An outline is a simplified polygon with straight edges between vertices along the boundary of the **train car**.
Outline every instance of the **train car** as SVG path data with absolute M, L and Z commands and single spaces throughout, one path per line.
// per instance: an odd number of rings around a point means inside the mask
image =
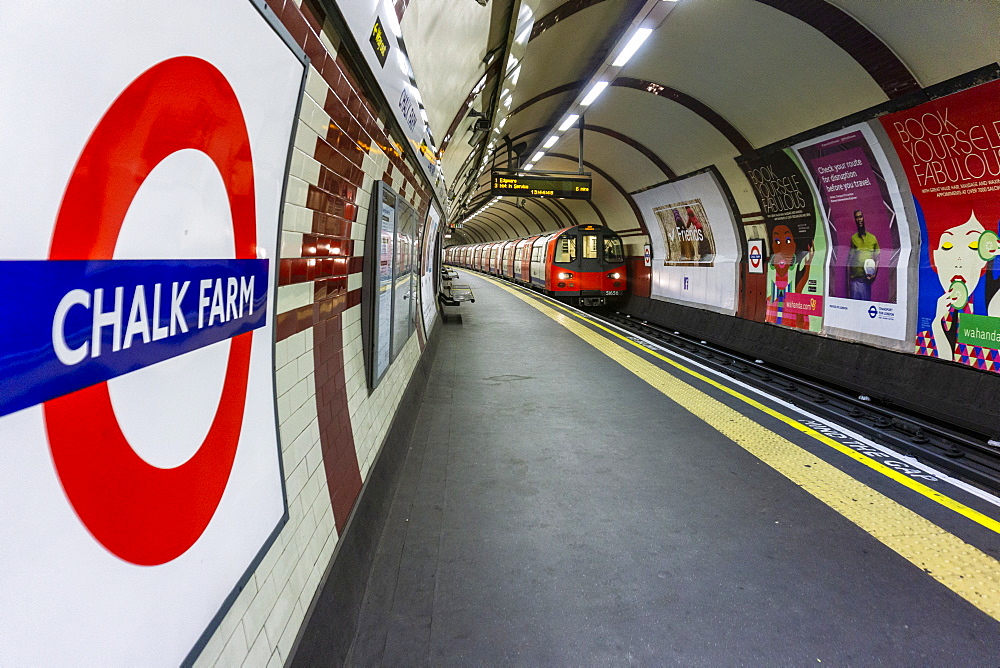
M 626 269 L 623 244 L 620 237 L 608 228 L 596 225 L 578 225 L 546 234 L 518 239 L 470 245 L 449 251 L 449 263 L 465 267 L 527 285 L 566 302 L 586 306 L 603 306 L 618 300 L 627 290 Z
M 484 257 L 486 249 L 485 243 L 475 246 L 475 256 L 472 268 L 478 271 L 485 272 L 485 264 Z
M 530 251 L 533 243 L 537 236 L 533 236 L 519 240 L 516 245 L 514 262 L 514 281 L 521 284 L 530 284 Z
M 515 281 L 515 258 L 516 248 L 520 240 L 512 240 L 505 243 L 502 253 L 503 258 L 501 275 L 505 278 L 512 281 Z
M 616 301 L 626 291 L 626 269 L 623 245 L 619 236 L 606 227 L 593 225 L 581 225 L 557 231 L 546 246 L 546 291 L 554 297 L 586 306 L 604 306 L 610 301 Z

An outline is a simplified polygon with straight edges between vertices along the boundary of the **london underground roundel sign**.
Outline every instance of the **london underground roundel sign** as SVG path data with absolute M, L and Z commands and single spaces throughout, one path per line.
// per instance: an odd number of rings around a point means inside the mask
M 54 463 L 69 500 L 85 525 L 107 549 L 130 562 L 150 566 L 174 559 L 191 546 L 208 524 L 225 488 L 238 444 L 247 389 L 252 331 L 232 338 L 222 399 L 204 443 L 190 460 L 172 470 L 153 467 L 136 454 L 118 426 L 106 381 L 45 401 L 45 419 Z M 249 140 L 238 101 L 223 75 L 205 60 L 183 56 L 159 63 L 136 79 L 111 106 L 86 145 L 71 179 L 55 225 L 50 260 L 111 260 L 123 217 L 143 180 L 163 159 L 181 149 L 197 149 L 209 155 L 223 176 L 232 213 L 237 259 L 255 259 L 256 237 L 252 163 Z M 204 133 L 206 120 L 213 132 Z
M 274 282 L 279 216 L 304 66 L 249 0 L 179 0 L 173 3 L 101 3 L 40 9 L 15 21 L 0 7 L 0 58 L 18 65 L 0 80 L 0 97 L 9 101 L 0 133 L 0 197 L 6 203 L 0 230 L 0 323 L 0 443 L 0 512 L 6 519 L 0 574 L 0 656 L 13 665 L 175 665 L 195 657 L 287 516 L 275 415 L 273 342 Z M 41 40 L 58 46 L 71 59 L 30 59 Z
M 749 273 L 764 273 L 764 266 L 763 261 L 764 251 L 763 240 L 748 240 L 748 253 L 747 253 L 749 269 Z

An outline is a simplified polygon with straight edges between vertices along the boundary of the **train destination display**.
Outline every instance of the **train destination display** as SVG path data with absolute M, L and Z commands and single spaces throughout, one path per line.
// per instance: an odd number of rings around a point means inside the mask
M 529 174 L 492 172 L 492 196 L 511 196 L 547 198 L 591 199 L 592 179 L 590 174 L 580 175 L 550 174 Z

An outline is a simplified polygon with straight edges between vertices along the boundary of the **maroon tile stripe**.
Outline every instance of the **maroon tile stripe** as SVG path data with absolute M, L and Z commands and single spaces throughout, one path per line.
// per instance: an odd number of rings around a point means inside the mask
M 352 228 L 358 221 L 357 195 L 363 186 L 363 158 L 376 146 L 388 156 L 390 164 L 386 177 L 406 185 L 410 200 L 422 208 L 429 196 L 403 158 L 401 146 L 379 127 L 377 107 L 369 101 L 344 54 L 329 54 L 319 37 L 327 18 L 320 0 L 304 0 L 300 8 L 291 0 L 266 0 L 329 87 L 325 100 L 317 100 L 332 119 L 326 135 L 317 138 L 312 157 L 320 164 L 318 184 L 310 184 L 305 207 L 312 211 L 312 232 L 303 235 L 299 257 L 282 258 L 279 263 L 279 285 L 313 283 L 313 303 L 276 316 L 276 336 L 279 341 L 311 328 L 313 332 L 317 411 L 324 468 L 337 530 L 342 532 L 362 486 L 347 400 L 342 329 L 342 312 L 361 303 L 361 289 L 348 291 L 348 277 L 362 272 L 363 257 L 355 257 L 356 243 L 352 238 Z M 405 10 L 406 0 L 397 3 L 397 12 Z

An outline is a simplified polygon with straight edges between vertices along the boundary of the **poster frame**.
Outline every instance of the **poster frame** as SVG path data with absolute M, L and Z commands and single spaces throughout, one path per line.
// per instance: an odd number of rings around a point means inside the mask
M 879 123 L 871 120 L 819 134 L 789 147 L 796 155 L 812 190 L 819 214 L 826 229 L 828 245 L 825 271 L 823 333 L 834 338 L 866 343 L 890 350 L 908 351 L 916 321 L 914 309 L 918 287 L 912 274 L 914 256 L 919 252 L 919 231 L 915 221 L 909 187 L 902 172 L 896 153 Z M 892 177 L 895 192 L 890 188 L 888 192 L 895 213 L 904 220 L 896 220 L 900 235 L 895 275 L 897 300 L 891 304 L 898 313 L 896 329 L 901 331 L 901 336 L 895 337 L 872 331 L 862 331 L 832 324 L 829 319 L 831 305 L 850 300 L 844 297 L 834 297 L 831 277 L 834 252 L 832 222 L 828 218 L 819 184 L 815 180 L 802 150 L 811 148 L 824 141 L 836 139 L 850 133 L 860 134 L 872 153 L 875 167 L 879 168 L 885 178 Z M 883 303 L 871 301 L 872 309 Z M 905 297 L 899 299 L 901 291 Z
M 704 167 L 651 185 L 629 193 L 631 197 L 668 185 L 684 181 L 699 176 L 707 174 L 711 176 L 728 210 L 736 234 L 734 292 L 734 304 L 732 309 L 671 297 L 651 296 L 651 299 L 735 316 L 739 310 L 740 297 L 743 287 L 743 266 L 746 261 L 744 249 L 746 241 L 745 232 L 741 223 L 742 215 L 728 183 L 716 165 L 710 164 Z M 657 255 L 650 240 L 650 264 L 651 270 Z M 650 223 L 643 216 L 640 222 L 647 227 Z M 647 236 L 651 238 L 652 234 L 647 228 Z M 651 287 L 654 280 L 651 275 Z
M 389 193 L 394 197 L 393 212 L 393 236 L 395 240 L 398 223 L 398 212 L 396 206 L 399 200 L 399 195 L 383 181 L 375 181 L 372 186 L 364 248 L 364 259 L 362 275 L 362 342 L 368 391 L 369 395 L 376 389 L 392 364 L 393 359 L 391 342 L 394 304 L 391 290 L 389 294 L 389 336 L 388 363 L 380 374 L 377 364 L 380 319 L 379 316 L 382 305 L 382 295 L 380 289 L 380 265 L 379 267 L 381 228 L 380 215 L 384 194 Z M 394 269 L 394 264 L 390 269 L 390 274 Z

